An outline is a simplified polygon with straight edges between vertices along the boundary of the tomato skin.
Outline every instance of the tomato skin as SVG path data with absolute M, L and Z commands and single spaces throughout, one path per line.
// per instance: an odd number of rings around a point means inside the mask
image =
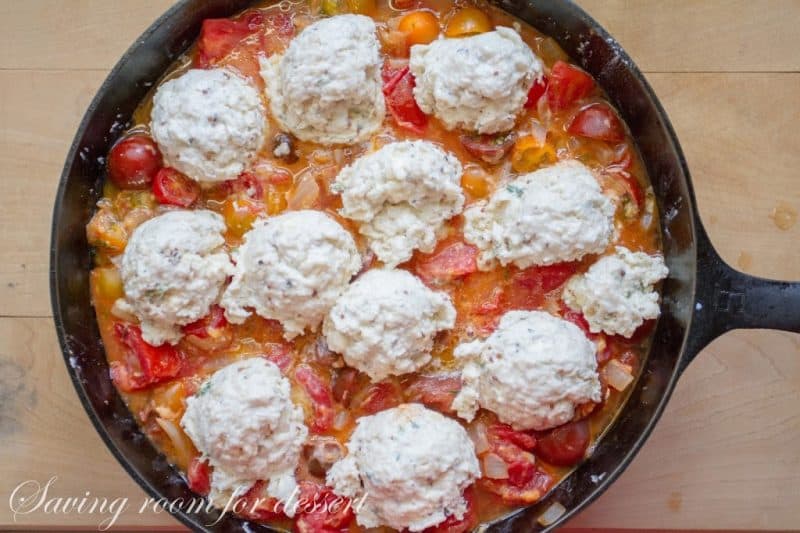
M 548 79 L 544 76 L 543 76 L 536 80 L 535 80 L 528 93 L 527 99 L 524 105 L 525 108 L 535 108 L 537 105 L 540 99 L 546 92 Z
M 497 164 L 505 157 L 514 146 L 516 139 L 516 134 L 512 131 L 507 133 L 487 135 L 467 134 L 462 135 L 459 139 L 464 147 L 472 156 L 490 164 Z
M 412 402 L 421 403 L 427 407 L 446 414 L 453 414 L 452 404 L 453 400 L 460 390 L 462 386 L 460 375 L 421 375 L 406 387 L 405 392 L 407 401 Z
M 152 182 L 153 193 L 160 204 L 173 205 L 186 208 L 194 204 L 200 196 L 200 187 L 198 183 L 185 175 L 170 167 L 166 167 L 159 170 Z
M 402 392 L 397 384 L 391 381 L 382 381 L 371 385 L 367 388 L 357 408 L 360 415 L 364 416 L 369 415 L 398 406 L 402 403 Z
M 624 128 L 620 120 L 612 108 L 608 105 L 604 103 L 595 103 L 581 108 L 572 120 L 567 128 L 568 133 L 579 136 L 610 142 L 622 142 L 625 138 L 625 133 Z
M 210 490 L 210 478 L 211 470 L 208 461 L 197 457 L 192 459 L 187 470 L 187 479 L 189 488 L 196 493 L 205 496 L 209 494 Z
M 295 378 L 310 399 L 312 404 L 314 417 L 310 428 L 313 433 L 324 433 L 328 431 L 332 428 L 334 414 L 332 392 L 330 386 L 323 382 L 321 378 L 307 365 L 301 365 L 295 369 Z
M 344 497 L 336 495 L 330 488 L 308 481 L 301 481 L 299 485 L 299 492 L 298 505 L 296 511 L 295 530 L 299 533 L 339 533 L 347 529 L 355 517 L 350 500 Z
M 415 79 L 408 66 L 398 70 L 392 68 L 389 64 L 385 62 L 382 73 L 384 84 L 383 91 L 388 109 L 399 126 L 415 133 L 422 134 L 427 126 L 428 118 L 419 107 L 413 95 L 413 90 L 415 86 Z
M 178 376 L 184 364 L 184 355 L 174 347 L 168 344 L 156 347 L 146 343 L 142 337 L 140 327 L 131 324 L 115 323 L 114 332 L 119 341 L 127 348 L 126 361 L 122 362 L 115 361 L 111 363 L 110 371 L 112 379 L 119 388 L 126 392 L 141 390 Z
M 595 86 L 594 80 L 587 73 L 576 67 L 562 61 L 557 61 L 552 67 L 546 91 L 549 107 L 555 112 L 561 111 L 589 94 Z
M 590 442 L 590 432 L 588 423 L 585 419 L 568 423 L 542 433 L 537 438 L 536 455 L 545 461 L 556 466 L 573 466 L 584 458 Z
M 423 281 L 430 284 L 444 283 L 460 278 L 477 271 L 477 264 L 478 248 L 457 239 L 443 241 L 437 246 L 437 250 L 428 255 L 420 255 L 414 265 L 414 270 Z
M 475 497 L 473 487 L 468 487 L 464 492 L 463 496 L 466 502 L 466 510 L 461 520 L 458 520 L 454 515 L 450 515 L 445 521 L 435 526 L 425 529 L 423 533 L 465 533 L 474 529 L 478 524 L 478 518 L 475 506 Z
M 204 19 L 197 47 L 196 65 L 200 68 L 208 68 L 229 54 L 243 39 L 264 29 L 264 15 L 259 11 L 250 11 L 235 19 Z
M 147 189 L 162 166 L 162 156 L 156 144 L 149 136 L 141 134 L 135 134 L 118 141 L 110 150 L 107 163 L 108 178 L 118 187 L 122 189 Z

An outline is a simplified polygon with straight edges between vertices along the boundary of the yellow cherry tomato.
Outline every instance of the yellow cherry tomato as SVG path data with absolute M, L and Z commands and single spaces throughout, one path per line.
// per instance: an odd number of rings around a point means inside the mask
M 465 7 L 455 13 L 448 23 L 445 31 L 446 37 L 464 37 L 491 31 L 493 27 L 489 17 L 482 11 L 474 7 Z
M 427 44 L 433 41 L 438 37 L 440 29 L 438 19 L 432 12 L 426 11 L 414 11 L 403 16 L 399 23 L 398 29 L 406 35 L 406 40 L 409 47 L 416 44 Z
M 557 158 L 555 150 L 549 143 L 541 144 L 538 139 L 532 136 L 523 136 L 516 141 L 511 155 L 512 168 L 519 173 L 524 173 L 531 172 L 543 166 L 557 162 Z
M 489 179 L 485 171 L 478 167 L 469 168 L 468 166 L 465 170 L 461 180 L 461 184 L 464 190 L 473 198 L 477 199 L 486 197 L 489 192 Z
M 236 237 L 242 237 L 245 233 L 251 229 L 254 223 L 263 210 L 263 206 L 245 195 L 235 195 L 225 200 L 222 207 L 222 215 L 225 221 L 229 234 Z

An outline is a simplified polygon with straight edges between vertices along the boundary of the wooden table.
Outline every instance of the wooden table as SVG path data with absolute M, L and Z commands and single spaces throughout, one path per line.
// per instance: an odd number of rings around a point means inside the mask
M 144 495 L 106 450 L 89 423 L 70 384 L 56 343 L 48 295 L 48 249 L 52 202 L 68 144 L 87 105 L 109 68 L 136 37 L 170 4 L 170 0 L 3 0 L 0 4 L 0 227 L 3 249 L 0 270 L 0 527 L 14 525 L 7 499 L 15 486 L 28 479 L 43 482 L 58 475 L 51 495 L 127 497 L 136 508 Z M 617 37 L 644 71 L 666 107 L 682 141 L 694 176 L 700 210 L 712 239 L 726 260 L 751 274 L 800 280 L 800 223 L 780 230 L 771 214 L 777 208 L 800 211 L 800 36 L 800 0 L 585 0 L 580 3 Z M 630 468 L 609 491 L 570 525 L 581 527 L 637 528 L 800 529 L 800 335 L 767 331 L 737 331 L 717 340 L 697 358 L 683 377 L 658 428 Z M 17 516 L 17 526 L 95 528 L 103 516 L 38 513 Z M 116 525 L 149 528 L 178 526 L 168 514 L 139 513 L 126 511 Z

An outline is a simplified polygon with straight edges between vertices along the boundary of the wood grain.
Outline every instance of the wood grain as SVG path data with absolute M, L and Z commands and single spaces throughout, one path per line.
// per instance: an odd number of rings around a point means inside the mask
M 795 0 L 671 0 L 666 2 L 650 0 L 578 0 L 580 4 L 617 38 L 644 71 L 669 72 L 710 71 L 719 72 L 742 71 L 772 72 L 777 71 L 800 71 L 800 32 L 795 31 L 800 3 Z M 24 2 L 0 1 L 0 69 L 110 69 L 120 56 L 149 25 L 172 4 L 171 0 L 37 0 Z
M 58 475 L 55 493 L 64 496 L 90 494 L 141 502 L 143 493 L 105 449 L 82 410 L 65 371 L 50 318 L 47 278 L 47 256 L 53 195 L 69 143 L 88 102 L 116 59 L 169 4 L 169 0 L 34 0 L 23 2 L 0 2 L 0 236 L 4 250 L 0 264 L 0 473 L 0 529 L 16 526 L 6 502 L 13 487 L 29 478 L 44 481 Z M 692 171 L 699 207 L 714 243 L 727 261 L 745 271 L 768 277 L 800 280 L 800 223 L 781 231 L 769 216 L 780 202 L 800 212 L 800 127 L 800 33 L 795 30 L 800 14 L 799 0 L 581 0 L 581 4 L 623 44 L 647 74 L 676 127 Z M 717 340 L 687 369 L 660 424 L 633 464 L 603 497 L 572 523 L 571 527 L 731 529 L 800 529 L 800 335 L 765 331 L 738 331 Z M 17 517 L 16 527 L 31 526 L 48 529 L 58 525 L 94 530 L 99 522 L 93 516 L 38 514 Z M 148 529 L 178 526 L 170 516 L 127 511 L 118 525 Z

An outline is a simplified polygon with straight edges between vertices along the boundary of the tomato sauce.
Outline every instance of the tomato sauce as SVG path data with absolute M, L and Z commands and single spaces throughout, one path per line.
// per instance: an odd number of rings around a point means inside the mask
M 274 144 L 286 139 L 268 139 L 252 170 L 234 181 L 203 188 L 179 179 L 145 159 L 134 161 L 129 182 L 115 173 L 106 181 L 98 211 L 86 230 L 96 251 L 91 281 L 92 300 L 110 365 L 132 364 L 131 338 L 120 334 L 120 324 L 135 321 L 114 309 L 114 302 L 125 293 L 113 258 L 123 252 L 127 237 L 136 226 L 157 213 L 158 203 L 214 210 L 226 218 L 226 245 L 233 250 L 257 217 L 276 215 L 287 209 L 321 209 L 353 233 L 360 250 L 370 257 L 354 223 L 337 214 L 342 202 L 329 188 L 338 171 L 360 155 L 393 141 L 424 137 L 456 155 L 465 167 L 462 183 L 469 204 L 487 197 L 509 178 L 561 159 L 576 158 L 597 172 L 603 191 L 618 203 L 615 222 L 620 244 L 638 252 L 659 253 L 661 244 L 653 192 L 632 139 L 601 91 L 588 75 L 569 65 L 569 59 L 553 40 L 501 10 L 481 3 L 472 5 L 448 0 L 321 0 L 258 5 L 230 22 L 206 21 L 200 41 L 175 63 L 160 82 L 194 68 L 232 66 L 263 89 L 256 54 L 281 52 L 296 33 L 326 13 L 365 12 L 376 20 L 387 66 L 383 77 L 398 86 L 409 82 L 401 71 L 408 51 L 402 28 L 413 43 L 429 40 L 432 18 L 448 36 L 463 31 L 480 32 L 499 25 L 518 27 L 525 43 L 544 61 L 549 81 L 533 88 L 512 136 L 486 139 L 445 130 L 436 119 L 402 111 L 388 112 L 382 129 L 368 144 L 331 148 L 292 139 L 292 158 L 274 157 Z M 254 316 L 239 326 L 214 316 L 184 329 L 188 335 L 175 347 L 183 359 L 179 373 L 141 387 L 116 380 L 121 394 L 143 430 L 179 470 L 198 472 L 198 452 L 179 426 L 186 397 L 194 393 L 206 377 L 229 363 L 248 357 L 267 357 L 293 378 L 293 399 L 303 407 L 310 430 L 346 442 L 357 417 L 412 400 L 446 412 L 460 385 L 452 349 L 460 342 L 491 333 L 503 313 L 513 309 L 542 309 L 580 323 L 582 317 L 566 310 L 560 300 L 562 285 L 571 275 L 585 271 L 597 255 L 572 263 L 526 269 L 499 267 L 485 273 L 475 270 L 476 249 L 464 242 L 460 215 L 449 222 L 446 235 L 431 254 L 418 253 L 402 266 L 430 285 L 451 295 L 458 314 L 455 328 L 436 337 L 432 362 L 422 372 L 371 384 L 364 374 L 342 366 L 340 357 L 328 351 L 319 334 L 307 334 L 287 343 L 277 322 Z M 502 457 L 512 454 L 510 475 L 521 475 L 541 489 L 539 497 L 567 474 L 589 444 L 601 437 L 627 395 L 607 386 L 607 397 L 601 406 L 582 406 L 583 421 L 556 434 L 520 436 L 502 429 L 492 413 L 483 412 L 467 427 Z M 624 363 L 637 375 L 649 345 L 649 331 L 644 331 L 630 341 L 600 334 L 589 336 L 597 342 L 600 367 L 613 358 Z M 520 502 L 508 497 L 509 484 L 479 481 L 472 495 L 476 520 L 484 522 L 508 513 Z M 147 137 L 152 93 L 136 108 L 130 133 Z M 303 463 L 297 477 L 322 482 Z M 417 9 L 432 14 L 403 22 L 402 16 Z M 144 148 L 127 146 L 139 158 Z M 529 439 L 541 440 L 541 452 Z M 397 97 L 399 109 L 410 104 Z M 600 127 L 610 115 L 611 128 Z M 142 175 L 154 187 L 142 186 Z M 369 258 L 364 269 L 378 264 Z M 270 132 L 281 131 L 273 121 Z

